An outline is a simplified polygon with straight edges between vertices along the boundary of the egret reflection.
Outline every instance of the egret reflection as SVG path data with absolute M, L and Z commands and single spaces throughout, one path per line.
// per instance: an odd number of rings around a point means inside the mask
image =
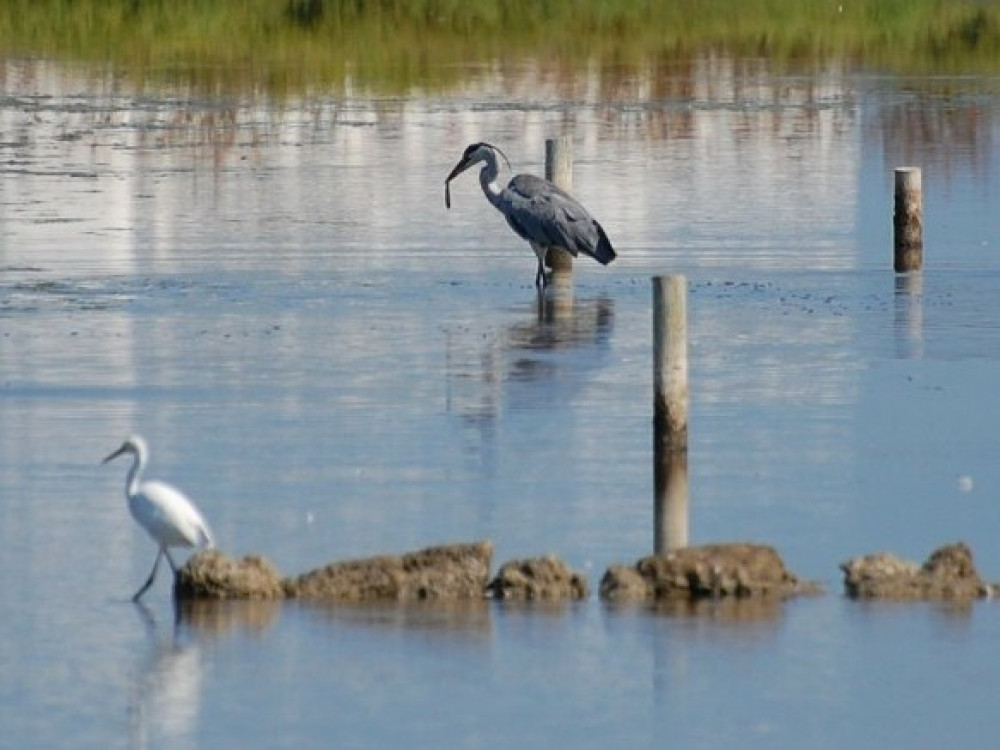
M 201 707 L 203 675 L 203 660 L 198 639 L 183 639 L 179 611 L 175 609 L 173 621 L 165 627 L 158 622 L 153 611 L 140 601 L 133 605 L 148 633 L 148 645 L 140 655 L 134 668 L 129 701 L 129 723 L 130 747 L 140 748 L 163 743 L 175 746 L 185 738 L 196 737 Z

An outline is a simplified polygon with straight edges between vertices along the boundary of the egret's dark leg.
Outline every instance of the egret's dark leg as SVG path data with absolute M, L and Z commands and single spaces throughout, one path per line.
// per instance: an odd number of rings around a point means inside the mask
M 160 561 L 166 549 L 160 547 L 151 572 L 148 578 L 141 588 L 133 595 L 132 600 L 133 602 L 137 602 L 141 597 L 150 587 L 153 583 L 155 579 Z
M 171 568 L 173 573 L 176 575 L 178 571 L 178 569 L 176 565 L 172 559 L 167 548 L 163 548 L 163 553 L 166 557 Z

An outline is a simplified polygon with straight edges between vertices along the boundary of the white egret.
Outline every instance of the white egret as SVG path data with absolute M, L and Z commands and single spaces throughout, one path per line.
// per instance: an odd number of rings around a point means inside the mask
M 189 498 L 179 490 L 165 483 L 157 481 L 142 481 L 141 476 L 148 458 L 148 449 L 142 436 L 132 435 L 118 449 L 104 459 L 102 463 L 106 463 L 124 454 L 132 454 L 133 463 L 127 476 L 125 492 L 131 514 L 157 544 L 159 548 L 151 573 L 145 583 L 131 598 L 137 602 L 153 583 L 162 557 L 166 557 L 175 575 L 178 570 L 168 551 L 168 547 L 211 547 L 214 543 L 210 530 L 202 515 Z

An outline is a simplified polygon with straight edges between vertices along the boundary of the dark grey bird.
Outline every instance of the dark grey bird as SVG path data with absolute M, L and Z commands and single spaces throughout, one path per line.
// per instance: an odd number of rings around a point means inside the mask
M 446 178 L 446 206 L 450 208 L 450 182 L 463 172 L 481 162 L 480 184 L 488 200 L 504 215 L 512 229 L 530 244 L 537 257 L 538 262 L 535 285 L 543 288 L 548 282 L 543 263 L 549 249 L 555 247 L 562 248 L 575 257 L 582 252 L 605 266 L 616 258 L 616 253 L 603 228 L 576 199 L 549 181 L 530 174 L 516 174 L 503 189 L 497 182 L 499 172 L 498 153 L 510 164 L 503 152 L 491 144 L 480 142 L 468 146 L 457 164 Z

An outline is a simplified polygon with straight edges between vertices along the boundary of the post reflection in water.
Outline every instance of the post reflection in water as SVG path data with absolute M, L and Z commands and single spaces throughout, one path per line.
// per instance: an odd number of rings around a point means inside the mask
M 916 271 L 911 273 L 896 274 L 894 281 L 894 328 L 897 356 L 903 359 L 918 359 L 924 356 L 923 322 L 923 281 L 922 272 Z
M 539 323 L 566 323 L 572 321 L 574 294 L 572 268 L 568 270 L 562 267 L 552 269 L 548 286 L 538 290 L 537 301 Z
M 658 556 L 689 545 L 688 451 L 672 451 L 663 447 L 659 438 L 654 435 L 654 551 Z

